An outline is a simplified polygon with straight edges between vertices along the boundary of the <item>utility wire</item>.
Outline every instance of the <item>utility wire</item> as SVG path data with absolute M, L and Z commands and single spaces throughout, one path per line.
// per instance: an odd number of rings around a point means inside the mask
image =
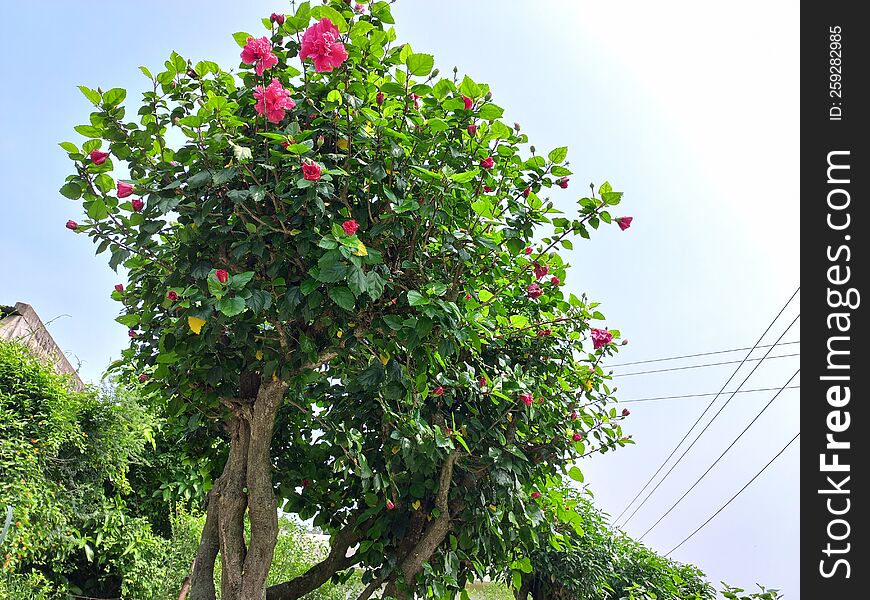
M 660 358 L 606 365 L 609 367 L 619 367 L 640 364 L 659 362 L 689 358 L 734 352 L 752 349 L 749 346 L 743 348 L 739 348 L 706 352 L 693 354 Z M 795 341 L 783 342 L 778 345 L 782 346 L 799 344 L 801 340 L 793 340 Z M 772 345 L 757 345 L 756 349 L 769 347 Z
M 696 534 L 720 513 L 738 496 L 764 472 L 779 456 L 783 454 L 788 447 L 800 436 L 800 431 L 754 476 L 736 493 L 721 507 L 709 518 L 705 522 L 673 548 L 665 554 L 665 558 L 675 551 Z
M 752 420 L 732 441 L 713 463 L 691 486 L 666 512 L 641 535 L 638 541 L 641 542 L 647 534 L 672 512 L 675 507 L 690 493 L 719 462 L 737 442 L 751 427 L 755 423 L 786 387 L 799 373 L 799 368 L 788 380 L 756 415 Z
M 715 396 L 678 443 L 672 450 L 668 456 L 615 520 L 613 524 L 616 524 L 646 489 L 673 456 L 707 412 L 716 400 L 724 391 L 726 387 L 737 373 L 742 365 L 742 362 L 728 379 L 722 387 L 719 393 Z M 800 292 L 800 286 L 796 290 L 770 323 L 744 358 L 748 358 L 772 327 L 795 297 Z
M 718 395 L 715 393 L 706 393 L 702 394 L 692 394 L 654 397 L 640 398 L 624 400 L 619 400 L 620 404 L 637 402 L 656 401 L 660 400 L 679 399 L 713 396 Z M 771 391 L 781 389 L 774 387 L 769 388 L 760 388 L 745 390 L 737 390 L 729 392 L 722 392 L 725 394 L 750 393 L 754 392 Z M 800 385 L 786 386 L 784 389 L 799 389 Z
M 665 474 L 635 509 L 622 525 L 625 526 L 630 520 L 662 484 L 717 418 L 727 406 L 733 398 L 735 394 L 733 392 L 691 443 L 671 466 Z M 758 362 L 744 379 L 737 387 L 738 391 L 760 366 L 763 362 Z M 777 342 L 784 336 L 800 317 L 798 314 L 778 338 Z M 763 359 L 773 350 L 773 346 L 767 350 Z
M 732 364 L 761 361 L 765 359 L 769 360 L 781 358 L 800 356 L 800 353 L 791 353 L 793 354 L 780 355 L 768 357 L 756 358 L 745 358 L 741 360 L 728 361 L 712 363 L 708 363 L 661 369 L 627 373 L 616 373 L 612 377 L 621 377 L 675 371 L 699 368 Z

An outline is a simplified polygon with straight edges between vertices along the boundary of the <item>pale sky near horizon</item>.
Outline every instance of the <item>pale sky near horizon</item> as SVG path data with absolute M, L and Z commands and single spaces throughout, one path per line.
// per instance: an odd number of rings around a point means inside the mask
M 631 229 L 606 228 L 573 250 L 567 286 L 601 302 L 608 323 L 631 341 L 614 363 L 751 346 L 799 284 L 799 3 L 793 0 L 737 1 L 725 5 L 684 0 L 658 2 L 518 1 L 400 0 L 394 7 L 399 39 L 434 55 L 443 74 L 455 66 L 490 85 L 508 123 L 518 121 L 539 150 L 567 144 L 574 174 L 569 189 L 552 196 L 565 210 L 594 183 L 608 180 L 625 194 L 620 213 L 636 217 Z M 57 141 L 81 141 L 71 127 L 86 122 L 90 107 L 75 85 L 128 88 L 128 104 L 146 86 L 138 65 L 160 66 L 171 51 L 236 67 L 239 51 L 229 34 L 257 30 L 260 18 L 290 5 L 282 0 L 245 2 L 151 0 L 143 11 L 140 3 L 8 3 L 0 20 L 0 69 L 8 81 L 0 100 L 0 255 L 4 256 L 0 303 L 28 302 L 48 322 L 53 336 L 92 382 L 127 343 L 125 328 L 113 321 L 119 308 L 108 296 L 118 279 L 88 240 L 64 230 L 65 220 L 80 217 L 80 208 L 57 192 L 70 166 Z M 698 565 L 717 586 L 720 579 L 750 589 L 756 581 L 782 590 L 788 600 L 800 598 L 798 563 L 798 443 L 794 444 L 749 488 L 673 556 Z M 643 540 L 666 553 L 722 505 L 799 430 L 799 390 L 786 390 L 702 483 Z M 633 403 L 625 428 L 638 444 L 580 463 L 600 507 L 617 516 L 712 398 L 704 397 Z M 773 392 L 738 394 L 674 472 L 625 529 L 638 538 L 707 467 L 771 397 Z M 713 367 L 625 377 L 617 380 L 622 399 L 718 392 L 735 365 Z M 799 366 L 797 357 L 765 362 L 743 388 L 780 387 Z M 616 369 L 623 373 L 681 365 L 740 360 L 741 352 Z M 799 311 L 799 297 L 762 343 L 772 343 Z M 727 389 L 735 389 L 754 363 L 739 372 Z M 799 340 L 799 321 L 783 340 Z M 773 354 L 798 352 L 795 344 Z

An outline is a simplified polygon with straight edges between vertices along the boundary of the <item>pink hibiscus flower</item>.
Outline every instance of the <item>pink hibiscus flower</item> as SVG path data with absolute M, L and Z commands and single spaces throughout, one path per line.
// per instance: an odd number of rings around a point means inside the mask
M 270 84 L 264 88 L 263 86 L 257 86 L 254 91 L 253 95 L 257 101 L 255 109 L 259 115 L 265 115 L 268 121 L 272 123 L 279 123 L 285 116 L 285 111 L 294 108 L 295 104 L 289 95 L 289 92 L 281 84 L 277 78 L 273 78 Z
M 241 58 L 243 63 L 251 65 L 255 65 L 255 71 L 258 76 L 262 76 L 264 71 L 274 66 L 278 63 L 278 58 L 272 51 L 271 45 L 266 36 L 256 39 L 252 37 L 248 37 L 241 54 Z
M 599 349 L 607 345 L 612 341 L 613 337 L 612 333 L 606 330 L 599 329 L 593 328 L 591 331 L 591 336 L 593 341 L 593 345 L 594 349 Z
M 335 25 L 327 18 L 323 18 L 304 32 L 301 45 L 300 57 L 302 61 L 312 57 L 316 72 L 330 72 L 335 68 L 341 65 L 348 58 L 348 54 L 343 44 L 337 41 L 339 37 L 339 32 Z

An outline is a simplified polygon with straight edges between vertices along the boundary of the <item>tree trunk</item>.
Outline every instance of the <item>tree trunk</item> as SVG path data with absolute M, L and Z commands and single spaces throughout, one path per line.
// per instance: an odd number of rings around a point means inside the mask
M 219 500 L 219 518 L 218 522 L 221 560 L 221 600 L 242 600 L 242 584 L 244 563 L 247 552 L 244 533 L 244 525 L 247 496 L 245 492 L 248 451 L 250 443 L 250 428 L 246 419 L 235 417 L 230 422 L 231 436 L 231 446 L 218 494 Z
M 242 600 L 263 600 L 266 595 L 265 583 L 272 561 L 278 533 L 277 507 L 271 473 L 272 468 L 270 450 L 275 420 L 287 387 L 282 381 L 276 380 L 261 385 L 252 411 L 249 431 L 250 439 L 247 456 L 246 473 L 248 509 L 251 529 L 250 544 L 244 561 L 241 594 Z
M 207 496 L 207 514 L 201 537 L 200 545 L 194 561 L 189 582 L 190 583 L 189 596 L 190 600 L 216 600 L 214 581 L 214 567 L 219 548 L 218 520 L 219 502 L 216 489 L 220 482 L 219 477 L 214 486 Z

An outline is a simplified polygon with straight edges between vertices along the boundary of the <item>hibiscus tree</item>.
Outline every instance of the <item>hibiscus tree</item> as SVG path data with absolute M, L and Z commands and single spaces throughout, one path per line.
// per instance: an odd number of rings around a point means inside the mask
M 245 68 L 235 76 L 209 61 L 190 62 L 174 52 L 158 74 L 142 68 L 151 85 L 139 110 L 124 110 L 125 90 L 80 88 L 96 108 L 88 124 L 76 128 L 88 141 L 61 144 L 75 164 L 60 193 L 82 202 L 87 218 L 66 226 L 108 251 L 110 267 L 124 266 L 130 280 L 111 295 L 122 304 L 118 321 L 130 329 L 131 345 L 113 367 L 167 402 L 172 417 L 195 428 L 207 420 L 225 432 L 215 446 L 215 482 L 206 499 L 207 516 L 191 582 L 191 599 L 213 599 L 215 561 L 221 556 L 221 598 L 299 598 L 353 565 L 363 571 L 363 599 L 378 593 L 402 599 L 431 590 L 440 598 L 457 592 L 470 578 L 524 568 L 523 556 L 558 532 L 553 519 L 574 523 L 558 500 L 562 477 L 582 479 L 575 459 L 625 444 L 602 360 L 616 351 L 619 331 L 608 328 L 608 344 L 593 339 L 590 321 L 604 319 L 594 304 L 566 289 L 567 265 L 557 251 L 612 220 L 608 210 L 622 199 L 606 182 L 588 197 L 568 197 L 559 183 L 571 174 L 563 147 L 539 156 L 518 127 L 507 126 L 488 86 L 470 79 L 439 78 L 432 56 L 395 43 L 389 2 L 373 2 L 362 12 L 335 0 L 321 7 L 302 3 L 294 14 L 264 20 L 269 35 L 235 34 Z M 276 542 L 278 505 L 332 533 L 330 554 L 318 566 L 291 581 L 264 589 Z M 111 176 L 121 163 L 130 171 L 120 187 Z M 125 200 L 131 187 L 141 199 Z

